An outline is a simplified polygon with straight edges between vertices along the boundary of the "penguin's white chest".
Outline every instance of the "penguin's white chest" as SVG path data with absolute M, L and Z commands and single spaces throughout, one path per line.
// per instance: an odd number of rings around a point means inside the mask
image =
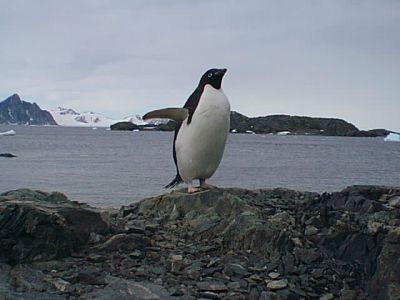
M 209 85 L 206 85 L 203 92 L 197 107 L 192 117 L 190 124 L 187 124 L 187 119 L 183 121 L 175 142 L 175 147 L 177 159 L 177 164 L 180 175 L 185 182 L 189 182 L 195 179 L 206 179 L 212 176 L 219 165 L 222 158 L 227 137 L 229 132 L 230 120 L 230 104 L 222 89 L 218 90 Z

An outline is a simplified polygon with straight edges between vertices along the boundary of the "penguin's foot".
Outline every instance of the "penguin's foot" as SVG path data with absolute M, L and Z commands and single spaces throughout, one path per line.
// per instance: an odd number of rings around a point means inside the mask
M 217 187 L 206 183 L 205 180 L 206 179 L 201 179 L 199 180 L 200 182 L 200 187 L 203 189 L 216 189 Z
M 198 192 L 202 190 L 200 187 L 194 187 L 192 182 L 191 182 L 187 184 L 188 186 L 188 193 L 193 193 Z

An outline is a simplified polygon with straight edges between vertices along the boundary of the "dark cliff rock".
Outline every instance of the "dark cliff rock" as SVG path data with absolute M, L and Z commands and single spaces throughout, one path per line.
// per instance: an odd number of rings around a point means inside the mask
M 40 109 L 40 108 L 36 103 L 32 103 L 21 101 L 20 97 L 16 93 L 0 103 L 0 124 L 12 124 L 35 125 L 57 125 L 51 114 L 48 111 Z
M 352 124 L 340 119 L 328 118 L 317 118 L 300 116 L 278 115 L 273 115 L 261 117 L 250 118 L 233 111 L 231 113 L 231 131 L 236 129 L 236 132 L 242 133 L 248 131 L 264 134 L 275 133 L 286 131 L 292 134 L 312 134 L 319 135 L 342 136 L 351 136 L 360 130 Z
M 112 130 L 125 130 L 129 131 L 136 130 L 157 131 L 173 131 L 175 130 L 176 122 L 172 120 L 169 121 L 165 123 L 154 124 L 138 125 L 137 125 L 131 122 L 119 122 L 111 125 L 110 128 Z
M 179 190 L 122 207 L 112 223 L 114 231 L 94 237 L 79 249 L 72 257 L 20 265 L 0 264 L 0 298 L 23 298 L 29 296 L 44 299 L 198 299 L 373 299 L 392 300 L 400 298 L 400 267 L 398 258 L 400 254 L 400 188 L 373 186 L 352 186 L 340 192 L 320 194 L 283 189 L 249 190 L 235 188 L 210 190 L 192 194 Z M 6 206 L 8 210 L 0 209 L 0 245 L 4 244 L 3 226 L 15 218 L 25 220 L 30 226 L 22 225 L 26 235 L 19 235 L 21 225 L 5 226 L 19 233 L 14 239 L 20 241 L 43 223 L 47 234 L 38 236 L 39 241 L 44 241 L 49 232 L 56 232 L 62 222 L 44 221 L 55 217 L 45 208 L 39 209 L 39 217 L 31 217 L 10 206 L 15 201 L 29 202 L 31 207 L 37 205 L 29 199 L 32 191 L 23 190 L 2 197 L 13 197 Z M 48 197 L 58 199 L 53 193 L 38 198 Z M 15 257 L 11 250 L 2 255 Z M 29 243 L 25 243 L 24 250 L 29 253 Z M 32 247 L 36 247 L 35 240 L 31 240 Z
M 359 137 L 386 137 L 391 131 L 384 129 L 373 129 L 367 131 L 363 130 L 357 131 L 352 134 L 352 136 Z
M 15 190 L 0 195 L 0 262 L 5 262 L 13 264 L 41 260 L 49 260 L 69 256 L 72 252 L 77 250 L 88 242 L 91 234 L 104 234 L 109 233 L 110 227 L 106 220 L 106 214 L 103 215 L 101 210 L 95 209 L 88 206 L 70 201 L 61 193 L 46 193 L 38 191 L 24 190 Z
M 110 127 L 111 130 L 115 130 L 128 131 L 138 130 L 139 128 L 140 127 L 135 124 L 134 124 L 131 122 L 117 122 L 119 123 L 112 124 Z
M 176 122 L 172 120 L 169 120 L 169 121 L 165 123 L 161 123 L 159 124 L 153 125 L 156 130 L 163 131 L 174 131 L 176 126 Z

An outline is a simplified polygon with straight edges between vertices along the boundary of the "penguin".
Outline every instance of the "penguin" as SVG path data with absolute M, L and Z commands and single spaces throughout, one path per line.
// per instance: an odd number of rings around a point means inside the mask
M 144 120 L 156 118 L 166 118 L 176 120 L 176 126 L 173 144 L 173 156 L 176 167 L 176 177 L 164 188 L 172 188 L 183 182 L 187 183 L 188 193 L 193 193 L 205 189 L 214 188 L 205 182 L 214 174 L 220 163 L 222 158 L 230 126 L 230 104 L 227 97 L 221 87 L 223 77 L 228 69 L 210 69 L 203 74 L 198 85 L 194 91 L 190 96 L 182 108 L 169 108 L 152 111 L 143 116 Z M 199 180 L 200 186 L 196 188 L 193 184 L 193 180 Z

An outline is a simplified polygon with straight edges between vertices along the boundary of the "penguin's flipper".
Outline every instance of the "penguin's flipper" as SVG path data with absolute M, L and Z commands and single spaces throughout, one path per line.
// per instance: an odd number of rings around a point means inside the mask
M 164 108 L 166 109 L 161 109 L 152 111 L 147 113 L 143 116 L 143 120 L 154 119 L 171 119 L 180 122 L 184 120 L 188 117 L 190 111 L 186 108 Z

